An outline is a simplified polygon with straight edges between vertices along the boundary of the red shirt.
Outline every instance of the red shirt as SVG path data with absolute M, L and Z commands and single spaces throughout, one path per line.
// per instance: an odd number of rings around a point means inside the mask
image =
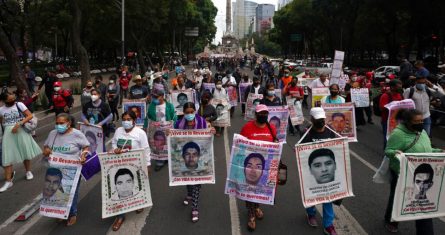
M 126 76 L 122 76 L 121 78 L 120 76 L 119 83 L 121 87 L 121 89 L 126 90 L 128 89 L 129 83 L 129 78 Z
M 255 120 L 252 120 L 245 124 L 242 129 L 240 134 L 245 137 L 251 140 L 256 140 L 273 142 L 273 136 L 276 136 L 276 129 L 274 125 L 270 125 L 271 128 L 274 135 L 272 135 L 267 125 L 265 127 L 261 128 L 255 125 Z
M 62 89 L 57 92 L 54 92 L 53 95 L 53 103 L 54 107 L 61 108 L 63 108 L 68 105 L 66 101 L 66 98 L 70 96 L 70 92 L 68 90 Z
M 295 94 L 302 97 L 303 95 L 304 97 L 304 91 L 302 87 L 296 86 L 295 87 L 289 86 L 287 91 L 288 93 L 288 95 L 293 96 L 291 95 Z
M 390 101 L 389 93 L 383 93 L 380 98 L 379 105 L 381 112 L 381 120 L 382 122 L 386 122 L 388 118 L 388 113 L 389 111 L 384 106 L 389 103 L 393 101 L 400 101 L 404 99 L 400 93 L 394 93 L 396 94 L 391 93 L 391 99 Z

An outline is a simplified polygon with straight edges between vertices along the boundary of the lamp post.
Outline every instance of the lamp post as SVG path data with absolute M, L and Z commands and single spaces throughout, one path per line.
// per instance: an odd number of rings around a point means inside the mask
M 121 40 L 121 47 L 122 45 L 121 51 L 122 49 L 121 54 L 122 58 L 121 63 L 123 66 L 125 63 L 125 17 L 124 19 L 125 11 L 125 0 L 122 0 L 121 5 L 121 35 L 122 33 Z

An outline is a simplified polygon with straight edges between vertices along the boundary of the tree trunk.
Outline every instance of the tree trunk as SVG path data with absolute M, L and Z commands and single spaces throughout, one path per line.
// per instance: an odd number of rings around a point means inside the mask
M 87 51 L 83 45 L 80 38 L 81 30 L 80 26 L 81 22 L 81 13 L 78 0 L 70 0 L 71 12 L 73 17 L 72 28 L 72 41 L 75 53 L 79 61 L 80 69 L 82 74 L 81 79 L 82 79 L 81 86 L 84 87 L 90 78 L 90 67 L 88 55 Z
M 0 47 L 4 54 L 9 64 L 10 68 L 10 78 L 15 81 L 17 88 L 25 89 L 29 94 L 29 91 L 18 56 L 17 56 L 15 51 L 2 27 L 0 27 Z

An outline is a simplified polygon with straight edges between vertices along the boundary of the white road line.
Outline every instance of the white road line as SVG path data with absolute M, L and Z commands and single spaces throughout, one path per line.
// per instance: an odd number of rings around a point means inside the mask
M 338 207 L 334 205 L 335 218 L 333 222 L 333 223 L 338 234 L 343 235 L 366 235 L 368 234 L 342 204 L 340 207 Z M 322 204 L 317 204 L 316 208 L 322 216 Z
M 375 167 L 370 163 L 365 160 L 356 153 L 354 151 L 350 150 L 348 151 L 350 151 L 350 155 L 351 155 L 361 162 L 366 166 L 372 170 L 372 171 L 376 172 L 377 170 L 377 168 Z
M 239 213 L 236 201 L 236 198 L 233 196 L 229 196 L 229 206 L 230 210 L 231 226 L 231 234 L 234 235 L 240 235 L 241 233 L 240 228 L 240 224 Z M 226 159 L 226 163 L 227 169 L 229 168 L 230 160 L 230 152 L 227 128 L 224 128 L 224 142 Z
M 26 205 L 18 211 L 15 213 L 10 217 L 3 223 L 0 226 L 0 230 L 6 227 L 11 223 L 14 222 L 17 217 L 23 213 L 29 208 L 35 204 L 37 200 L 39 202 L 42 196 L 39 194 L 38 196 L 34 198 L 32 202 Z

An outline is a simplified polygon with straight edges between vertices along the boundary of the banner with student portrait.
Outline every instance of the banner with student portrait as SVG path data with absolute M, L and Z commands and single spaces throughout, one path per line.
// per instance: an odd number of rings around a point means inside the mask
M 138 126 L 142 126 L 144 125 L 144 121 L 146 117 L 147 109 L 147 107 L 145 99 L 135 100 L 124 99 L 122 103 L 123 112 L 131 111 L 135 112 L 137 118 L 136 121 L 136 125 Z
M 357 89 L 351 89 L 351 102 L 355 104 L 355 107 L 369 107 L 370 103 L 369 90 L 366 88 L 359 88 Z
M 347 138 L 336 138 L 323 141 L 295 145 L 298 169 L 300 181 L 300 189 L 304 207 L 307 208 L 318 204 L 330 202 L 344 198 L 354 196 L 352 191 L 351 172 L 349 149 Z
M 234 134 L 233 142 L 225 189 L 225 193 L 231 196 L 234 196 L 239 199 L 252 202 L 273 205 L 274 203 L 275 192 L 277 183 L 278 168 L 282 150 L 282 144 L 280 143 L 250 140 L 238 134 Z
M 167 160 L 168 158 L 167 132 L 167 130 L 174 128 L 173 127 L 173 123 L 172 121 L 160 122 L 151 121 L 149 122 L 148 133 L 148 139 L 151 152 L 150 157 L 151 155 L 151 159 L 158 160 Z
M 326 96 L 330 95 L 330 92 L 328 87 L 320 87 L 318 88 L 312 88 L 312 107 L 321 107 L 321 100 Z
M 227 100 L 228 99 L 211 99 L 211 104 L 215 107 L 216 111 L 217 119 L 211 123 L 213 124 L 212 125 L 216 127 L 225 127 L 230 126 L 230 108 L 231 106 Z
M 246 102 L 244 101 L 245 93 L 248 87 L 252 85 L 252 83 L 239 83 L 239 99 L 240 103 L 245 104 Z
M 83 123 L 79 122 L 79 128 L 81 132 L 85 135 L 90 144 L 89 149 L 91 153 L 97 152 L 95 153 L 101 153 L 105 151 L 104 147 L 103 138 L 103 131 L 102 127 L 94 125 L 87 125 Z
M 289 111 L 287 106 L 269 106 L 268 109 L 269 110 L 268 121 L 270 124 L 275 126 L 277 134 L 276 137 L 279 141 L 279 142 L 283 142 L 286 143 L 287 126 L 288 126 Z
M 171 186 L 205 184 L 215 184 L 215 171 L 213 145 L 213 135 L 209 129 L 201 130 L 182 130 L 172 129 L 168 137 L 168 146 L 169 184 Z
M 292 96 L 287 96 L 286 99 L 287 104 L 289 112 L 290 120 L 291 118 L 291 123 L 293 126 L 303 124 L 304 122 L 304 118 L 302 109 L 302 105 L 301 101 L 300 101 L 295 98 L 290 97 Z
M 246 103 L 245 120 L 251 120 L 255 119 L 255 110 L 257 105 L 261 103 L 261 101 L 263 98 L 263 94 L 259 94 L 249 93 Z
M 398 101 L 393 101 L 385 106 L 385 108 L 389 110 L 388 114 L 387 127 L 387 134 L 386 138 L 388 139 L 393 130 L 394 130 L 399 123 L 399 122 L 396 118 L 400 110 L 405 109 L 415 109 L 415 104 L 413 100 L 411 99 L 404 99 L 406 100 Z
M 325 103 L 321 106 L 325 110 L 326 116 L 325 123 L 333 130 L 342 136 L 348 138 L 349 142 L 357 142 L 357 135 L 355 117 L 355 112 L 354 103 L 333 104 L 329 104 Z
M 236 87 L 232 86 L 227 86 L 226 89 L 229 98 L 229 102 L 231 106 L 232 107 L 233 107 L 237 106 L 238 100 L 238 96 Z
M 396 187 L 391 220 L 398 221 L 416 220 L 440 217 L 445 216 L 445 200 L 443 191 L 445 188 L 444 176 L 445 170 L 445 153 L 406 153 L 395 156 L 399 159 L 400 165 L 400 172 Z
M 185 90 L 172 90 L 170 96 L 170 101 L 173 105 L 175 108 L 176 114 L 179 115 L 183 115 L 183 107 L 185 103 L 190 102 L 196 103 L 195 97 L 196 97 L 193 89 L 189 89 Z
M 102 188 L 102 218 L 106 218 L 129 212 L 148 207 L 153 205 L 152 201 L 148 175 L 146 159 L 143 149 L 138 149 L 119 154 L 109 153 L 103 153 L 99 154 L 99 157 L 102 169 Z
M 205 91 L 212 93 L 210 94 L 213 94 L 213 92 L 215 89 L 216 88 L 215 83 L 204 83 L 203 81 L 202 85 L 202 89 L 203 93 Z
M 73 158 L 72 156 L 67 156 L 56 154 L 51 154 L 49 158 L 48 157 L 49 166 L 46 171 L 44 181 L 42 193 L 42 199 L 40 203 L 40 214 L 43 216 L 62 219 L 68 219 L 75 192 L 78 185 L 81 169 L 80 159 Z

